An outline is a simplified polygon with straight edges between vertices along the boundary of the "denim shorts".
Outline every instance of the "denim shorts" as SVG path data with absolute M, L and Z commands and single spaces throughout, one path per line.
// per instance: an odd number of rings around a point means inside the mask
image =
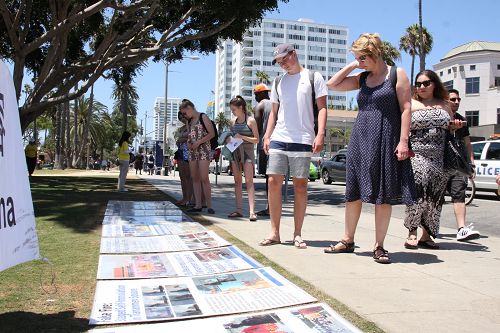
M 288 170 L 290 171 L 290 176 L 297 178 L 309 178 L 309 170 L 312 152 L 312 146 L 310 145 L 294 143 L 287 143 L 276 141 L 271 141 L 269 151 L 269 156 L 267 170 L 267 175 L 286 175 Z

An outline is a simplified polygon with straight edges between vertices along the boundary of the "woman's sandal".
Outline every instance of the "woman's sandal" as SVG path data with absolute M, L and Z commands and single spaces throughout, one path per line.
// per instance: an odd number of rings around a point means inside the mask
M 257 221 L 257 215 L 255 213 L 251 213 L 249 217 L 249 221 L 250 221 L 252 222 Z
M 404 247 L 407 249 L 418 249 L 418 245 L 417 238 L 416 236 L 410 235 L 406 240 L 404 244 Z
M 419 240 L 418 242 L 418 246 L 424 248 L 434 250 L 436 250 L 440 248 L 438 244 L 437 244 L 431 239 L 427 239 L 429 240 Z
M 228 218 L 239 218 L 243 217 L 243 215 L 237 211 L 235 211 L 231 213 L 228 216 Z
M 328 248 L 324 249 L 324 253 L 353 253 L 355 248 L 355 243 L 353 242 L 348 243 L 348 242 L 344 240 L 341 240 L 334 245 L 333 244 Z M 343 245 L 345 247 L 341 248 L 338 248 L 335 246 L 339 244 L 339 243 Z
M 373 257 L 375 261 L 375 262 L 383 264 L 390 264 L 391 262 L 390 258 L 388 254 L 388 251 L 386 250 L 381 246 L 377 246 L 375 250 L 373 252 Z

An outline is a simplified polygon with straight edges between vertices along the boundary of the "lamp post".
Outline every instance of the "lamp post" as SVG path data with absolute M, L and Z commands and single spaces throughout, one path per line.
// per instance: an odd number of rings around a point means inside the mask
M 163 165 L 165 169 L 164 175 L 168 175 L 168 165 L 167 161 L 169 145 L 168 142 L 168 118 L 167 114 L 168 110 L 167 111 L 168 103 L 168 69 L 169 65 L 168 60 L 165 63 L 165 103 L 164 114 L 163 121 L 164 119 L 163 134 L 163 158 L 164 156 Z M 201 58 L 198 56 L 187 56 L 181 58 L 184 59 L 198 60 Z M 172 115 L 170 118 L 172 119 Z
M 345 119 L 343 120 L 342 121 L 344 125 L 344 134 L 343 132 L 344 136 L 343 134 L 344 138 L 344 147 L 342 148 L 345 148 L 347 139 L 346 136 L 346 122 L 347 122 Z

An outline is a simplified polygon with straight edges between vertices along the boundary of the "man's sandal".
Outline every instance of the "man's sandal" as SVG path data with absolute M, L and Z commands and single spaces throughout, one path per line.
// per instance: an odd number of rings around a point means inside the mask
M 241 212 L 236 211 L 233 212 L 228 215 L 228 218 L 240 218 L 244 216 L 240 213 Z
M 268 246 L 277 245 L 281 244 L 281 241 L 279 240 L 268 239 L 266 238 L 259 242 L 259 245 L 262 246 Z
M 355 248 L 355 243 L 353 242 L 348 243 L 348 242 L 344 240 L 340 240 L 334 246 L 333 244 L 329 246 L 329 248 L 324 249 L 324 253 L 329 253 L 327 254 L 334 253 L 353 253 Z M 336 247 L 339 243 L 343 245 L 345 247 L 341 248 Z
M 386 250 L 381 246 L 377 246 L 375 250 L 373 252 L 373 257 L 375 261 L 375 262 L 383 264 L 390 264 L 391 262 L 390 258 L 388 254 L 388 251 Z

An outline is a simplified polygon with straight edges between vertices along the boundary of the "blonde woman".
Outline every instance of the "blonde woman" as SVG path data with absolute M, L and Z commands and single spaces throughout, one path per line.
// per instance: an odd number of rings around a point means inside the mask
M 383 45 L 379 35 L 375 33 L 364 33 L 352 45 L 351 49 L 356 59 L 334 75 L 327 83 L 329 89 L 337 91 L 347 91 L 359 89 L 357 100 L 359 111 L 348 147 L 346 171 L 346 186 L 345 233 L 339 242 L 325 249 L 325 253 L 352 253 L 355 247 L 354 238 L 363 203 L 375 203 L 375 241 L 373 249 L 373 258 L 378 263 L 390 264 L 390 258 L 384 247 L 384 243 L 392 212 L 392 205 L 413 203 L 415 199 L 415 186 L 409 157 L 410 153 L 408 144 L 411 118 L 410 103 L 411 92 L 409 80 L 403 69 L 389 66 L 383 61 Z M 355 69 L 360 69 L 364 72 L 350 75 Z
M 229 218 L 235 218 L 242 217 L 242 178 L 241 169 L 244 173 L 246 188 L 248 193 L 249 209 L 249 221 L 256 221 L 257 217 L 255 213 L 255 191 L 253 181 L 255 157 L 254 149 L 259 140 L 258 130 L 256 120 L 252 117 L 247 116 L 246 106 L 246 102 L 241 96 L 237 96 L 230 101 L 230 109 L 235 117 L 231 121 L 231 131 L 234 137 L 242 139 L 244 141 L 233 154 L 235 158 L 231 163 L 235 184 L 235 188 L 236 210 L 228 215 Z

